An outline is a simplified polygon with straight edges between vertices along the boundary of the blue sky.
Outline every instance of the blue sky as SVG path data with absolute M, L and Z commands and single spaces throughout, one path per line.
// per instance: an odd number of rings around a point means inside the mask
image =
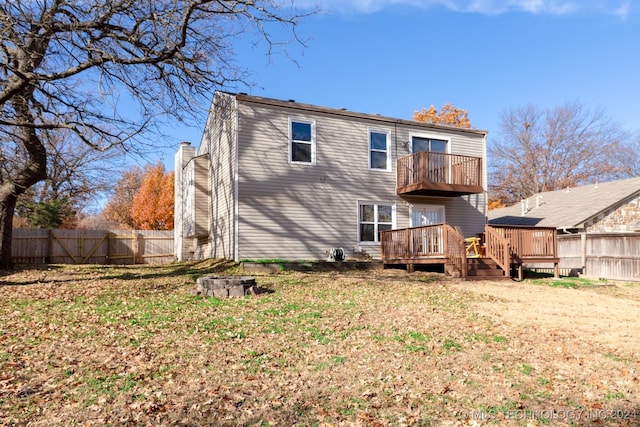
M 295 3 L 302 8 L 317 4 L 326 11 L 302 21 L 299 31 L 307 46 L 289 45 L 286 54 L 278 50 L 268 59 L 263 45 L 253 46 L 251 37 L 239 39 L 235 46 L 237 64 L 251 71 L 255 86 L 237 88 L 244 93 L 280 99 L 292 99 L 305 103 L 402 118 L 411 118 L 414 111 L 433 104 L 439 109 L 445 102 L 467 110 L 473 127 L 489 130 L 488 142 L 498 136 L 500 116 L 506 109 L 531 104 L 543 108 L 552 108 L 576 99 L 591 109 L 602 108 L 625 128 L 634 132 L 640 131 L 640 4 L 635 0 L 366 0 L 302 0 Z M 190 128 L 168 125 L 177 145 L 183 139 L 199 146 L 205 117 L 201 123 Z M 168 170 L 173 170 L 173 151 L 167 150 L 162 156 Z

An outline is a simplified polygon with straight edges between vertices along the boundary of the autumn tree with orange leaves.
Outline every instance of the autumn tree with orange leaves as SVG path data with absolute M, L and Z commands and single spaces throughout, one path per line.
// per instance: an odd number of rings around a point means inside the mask
M 132 210 L 134 198 L 140 189 L 145 176 L 145 170 L 136 166 L 123 172 L 121 177 L 113 188 L 113 191 L 102 213 L 107 221 L 123 229 L 134 229 L 136 226 L 132 217 Z
M 144 230 L 169 230 L 173 229 L 174 223 L 174 172 L 165 173 L 163 164 L 159 163 L 154 166 L 146 168 L 141 187 L 133 199 L 133 203 L 131 211 L 131 216 L 136 228 Z
M 463 128 L 471 128 L 471 123 L 468 117 L 468 112 L 463 109 L 459 109 L 448 103 L 441 108 L 440 113 L 432 104 L 428 109 L 423 108 L 419 111 L 415 111 L 413 117 L 414 121 L 450 125 Z

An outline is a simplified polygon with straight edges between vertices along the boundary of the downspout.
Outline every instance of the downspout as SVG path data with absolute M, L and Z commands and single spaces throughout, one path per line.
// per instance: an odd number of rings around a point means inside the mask
M 398 132 L 397 127 L 398 123 L 396 120 L 394 123 L 394 131 L 395 153 L 395 157 L 394 159 L 392 155 L 392 172 L 395 164 L 395 182 L 396 188 L 393 193 L 396 193 L 396 197 L 398 197 L 397 195 L 398 181 L 398 168 L 397 161 L 399 157 L 398 152 Z
M 487 156 L 487 137 L 486 132 L 483 138 L 483 153 L 481 161 L 482 163 L 482 175 L 484 194 L 483 193 L 484 198 L 483 205 L 484 205 L 483 209 L 483 213 L 485 217 L 485 224 L 488 223 L 488 182 L 487 165 L 488 161 Z
M 234 244 L 234 261 L 239 262 L 239 190 L 238 186 L 239 182 L 239 162 L 238 131 L 239 110 L 237 96 L 234 96 L 234 104 L 235 112 L 233 133 L 234 145 L 235 149 L 233 165 L 234 169 Z

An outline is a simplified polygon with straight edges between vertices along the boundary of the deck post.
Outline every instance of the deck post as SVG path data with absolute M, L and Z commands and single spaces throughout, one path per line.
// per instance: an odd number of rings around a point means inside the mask
M 559 278 L 559 264 L 560 263 L 556 262 L 554 264 L 554 278 Z
M 523 280 L 523 265 L 524 264 L 520 263 L 518 265 L 518 280 L 521 281 Z
M 415 265 L 411 263 L 412 264 L 407 264 L 407 272 L 409 273 L 413 273 L 415 270 Z

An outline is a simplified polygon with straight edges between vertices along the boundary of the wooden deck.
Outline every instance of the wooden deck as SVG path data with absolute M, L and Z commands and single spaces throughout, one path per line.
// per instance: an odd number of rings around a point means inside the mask
M 397 159 L 397 195 L 425 195 L 454 197 L 467 194 L 477 194 L 483 192 L 482 181 L 482 158 L 430 152 L 419 152 Z
M 538 227 L 495 225 L 487 225 L 485 228 L 485 234 L 487 241 L 487 254 L 501 254 L 504 248 L 505 243 L 508 244 L 509 261 L 511 266 L 515 266 L 518 271 L 518 279 L 522 281 L 523 275 L 523 264 L 528 263 L 549 263 L 554 265 L 554 276 L 559 278 L 559 261 L 557 239 L 557 230 L 552 227 Z M 493 239 L 493 246 L 490 247 L 489 240 L 489 233 Z M 500 245 L 497 241 L 501 241 Z M 498 238 L 499 235 L 502 239 Z
M 465 263 L 465 246 L 463 237 L 452 227 L 447 224 L 440 224 L 385 231 L 381 233 L 381 250 L 383 264 L 406 264 L 409 271 L 413 271 L 414 264 L 449 264 L 461 272 L 467 270 L 462 268 Z
M 413 271 L 415 265 L 426 264 L 445 264 L 445 270 L 449 275 L 466 278 L 471 268 L 467 259 L 465 239 L 461 234 L 448 224 L 433 225 L 384 231 L 381 235 L 381 254 L 383 265 L 405 264 L 408 271 Z M 556 228 L 534 227 L 493 226 L 487 225 L 485 229 L 483 258 L 490 259 L 502 272 L 502 276 L 509 277 L 512 269 L 516 267 L 519 280 L 523 278 L 523 263 L 550 263 L 554 265 L 554 274 L 557 278 L 559 274 L 558 266 L 559 262 L 557 251 L 557 233 Z

